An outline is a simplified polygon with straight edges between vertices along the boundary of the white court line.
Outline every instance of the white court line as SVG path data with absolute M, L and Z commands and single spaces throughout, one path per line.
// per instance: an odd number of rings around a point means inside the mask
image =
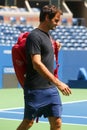
M 10 110 L 15 110 L 15 109 L 23 109 L 25 107 L 5 108 L 5 109 L 0 109 L 0 112 L 5 112 L 5 113 L 16 113 L 16 114 L 23 114 L 23 112 L 12 112 Z M 70 116 L 70 115 L 62 115 L 62 117 L 71 117 L 71 118 L 84 118 L 84 119 L 87 119 L 87 117 L 84 116 Z M 71 101 L 71 102 L 65 102 L 63 104 L 79 103 L 79 102 L 87 102 L 87 100 Z M 66 125 L 80 125 L 80 126 L 87 126 L 87 125 L 84 124 L 74 124 L 74 123 L 72 124 L 72 123 L 62 123 Z M 16 120 L 16 121 L 21 121 L 21 119 L 1 118 L 0 119 L 4 119 L 4 120 Z M 44 121 L 38 121 L 42 123 L 49 123 Z M 9 110 L 9 111 L 8 110 Z
M 75 118 L 80 118 L 87 119 L 87 116 L 74 116 L 66 115 L 62 115 L 62 117 L 66 117 Z
M 78 116 L 66 115 L 62 115 L 62 117 L 66 117 L 67 119 L 67 117 L 72 118 L 80 118 L 87 119 L 87 116 Z M 23 114 L 23 112 L 18 112 L 6 111 L 2 111 L 4 110 L 0 111 L 0 112 L 12 114 Z
M 0 119 L 5 120 L 10 120 L 15 121 L 13 120 L 18 121 L 22 121 L 22 119 L 18 119 L 6 118 L 0 118 Z
M 16 107 L 12 108 L 8 108 L 0 109 L 0 111 L 11 110 L 19 109 L 23 109 L 25 107 Z
M 67 104 L 78 103 L 83 102 L 87 102 L 87 100 L 78 100 L 80 101 L 75 101 L 65 102 L 62 104 Z
M 12 114 L 23 114 L 23 112 L 18 112 L 6 111 L 8 110 L 4 111 L 6 110 L 1 110 L 0 112 Z

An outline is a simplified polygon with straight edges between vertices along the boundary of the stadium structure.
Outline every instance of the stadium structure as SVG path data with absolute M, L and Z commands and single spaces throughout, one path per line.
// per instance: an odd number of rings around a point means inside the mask
M 48 4 L 53 4 L 58 6 L 63 12 L 63 14 L 61 18 L 60 25 L 54 30 L 49 32 L 54 40 L 56 40 L 60 42 L 62 46 L 62 47 L 59 53 L 59 63 L 60 65 L 58 74 L 60 79 L 64 82 L 70 85 L 70 87 L 74 87 L 78 88 L 82 87 L 87 88 L 87 73 L 86 75 L 87 65 L 86 59 L 87 53 L 87 13 L 86 15 L 87 9 L 87 0 L 17 0 L 1 0 L 0 3 L 0 55 L 1 59 L 0 64 L 0 88 L 15 88 L 20 87 L 20 85 L 17 80 L 14 70 L 12 62 L 12 58 L 11 51 L 12 47 L 17 41 L 18 37 L 21 32 L 25 32 L 27 31 L 31 32 L 34 28 L 38 26 L 39 22 L 39 12 L 43 5 Z

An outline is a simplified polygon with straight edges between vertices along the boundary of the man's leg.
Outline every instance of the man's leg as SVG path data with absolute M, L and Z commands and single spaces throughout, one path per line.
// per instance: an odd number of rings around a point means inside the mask
M 48 118 L 50 125 L 50 130 L 61 130 L 62 121 L 61 118 L 53 117 L 48 117 Z
M 34 120 L 32 120 L 24 119 L 17 129 L 18 130 L 27 130 L 32 127 L 32 126 L 34 122 Z

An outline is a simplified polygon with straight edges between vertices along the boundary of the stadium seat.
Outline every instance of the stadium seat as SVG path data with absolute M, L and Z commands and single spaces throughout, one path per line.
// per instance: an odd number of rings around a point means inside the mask
M 26 8 L 17 8 L 19 12 L 26 12 L 27 11 Z
M 6 44 L 5 45 L 5 40 L 4 39 L 0 39 L 0 45 L 5 46 Z
M 80 50 L 82 49 L 87 50 L 87 28 L 83 26 L 76 26 L 78 25 L 72 26 L 66 26 L 60 25 L 62 26 L 57 26 L 55 30 L 52 30 L 48 32 L 51 34 L 52 38 L 59 41 L 62 45 L 62 49 L 67 49 L 71 50 L 75 49 Z M 35 28 L 31 25 L 23 24 L 8 24 L 0 23 L 0 28 L 1 34 L 0 32 L 0 37 L 2 40 L 2 44 L 4 39 L 6 42 L 6 39 L 8 40 L 8 44 L 10 39 L 13 46 L 12 39 L 14 42 L 15 43 L 16 42 L 18 37 L 21 32 L 25 32 L 28 31 L 30 32 Z M 9 18 L 11 19 L 13 23 L 17 22 L 16 21 L 16 18 L 14 17 Z M 21 17 L 19 18 L 24 21 L 21 21 L 25 23 L 25 17 Z M 6 38 L 4 37 L 8 37 Z
M 58 39 L 58 35 L 57 34 L 53 36 L 53 39 L 56 40 Z
M 0 23 L 4 22 L 4 18 L 1 14 L 0 17 Z
M 78 19 L 77 18 L 73 18 L 72 20 L 72 24 L 73 26 L 78 25 Z
M 64 17 L 61 21 L 62 26 L 63 25 L 67 25 L 67 19 L 65 18 Z
M 16 18 L 12 16 L 11 18 L 10 16 L 10 22 L 11 24 L 15 24 L 16 22 Z
M 65 44 L 70 43 L 69 39 L 64 39 L 63 41 Z
M 20 24 L 26 24 L 26 18 L 24 17 L 20 17 Z
M 32 8 L 32 11 L 35 12 L 40 12 L 40 9 L 38 8 L 34 8 L 36 7 Z
M 21 24 L 18 24 L 14 25 L 16 29 L 20 31 L 21 33 L 22 31 L 25 26 L 26 25 Z
M 87 46 L 85 46 L 84 49 L 85 50 L 87 51 Z

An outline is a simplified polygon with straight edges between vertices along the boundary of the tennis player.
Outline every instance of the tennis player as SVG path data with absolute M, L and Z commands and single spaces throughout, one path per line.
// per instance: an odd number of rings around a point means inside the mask
M 69 87 L 64 83 L 54 76 L 53 72 L 54 68 L 54 54 L 52 45 L 49 34 L 49 30 L 51 30 L 55 29 L 58 25 L 60 21 L 60 16 L 61 18 L 62 13 L 58 8 L 53 5 L 45 5 L 41 10 L 39 19 L 40 21 L 38 28 L 34 29 L 29 35 L 27 39 L 26 46 L 26 52 L 28 64 L 27 65 L 27 71 L 24 89 L 24 99 L 25 105 L 24 112 L 24 116 L 23 120 L 17 129 L 18 130 L 26 130 L 30 129 L 34 122 L 34 121 L 37 117 L 41 117 L 42 115 L 46 118 L 48 118 L 50 126 L 50 130 L 61 130 L 61 126 L 62 122 L 61 118 L 62 110 L 62 106 L 61 99 L 59 93 L 59 91 L 61 91 L 63 95 L 69 96 L 71 93 L 71 91 Z

